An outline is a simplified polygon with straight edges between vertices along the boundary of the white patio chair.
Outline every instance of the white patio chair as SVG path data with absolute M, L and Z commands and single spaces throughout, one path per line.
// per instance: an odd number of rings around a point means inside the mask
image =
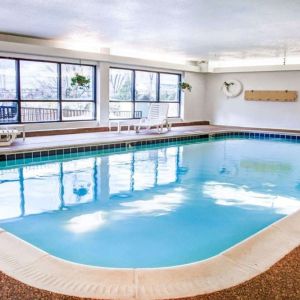
M 157 129 L 158 133 L 162 133 L 165 125 L 168 131 L 171 129 L 171 124 L 168 123 L 168 114 L 169 104 L 167 103 L 151 103 L 150 106 L 148 114 L 149 115 L 145 118 L 141 118 L 139 124 L 138 124 L 134 126 L 136 133 L 139 133 L 142 128 L 150 130 L 153 127 Z
M 9 146 L 14 142 L 16 138 L 20 133 L 17 129 L 11 129 L 3 127 L 0 127 L 0 146 Z

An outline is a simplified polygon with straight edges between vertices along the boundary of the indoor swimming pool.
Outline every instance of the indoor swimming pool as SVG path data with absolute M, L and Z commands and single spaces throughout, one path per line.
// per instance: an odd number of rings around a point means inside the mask
M 177 142 L 168 144 L 138 147 L 116 151 L 96 151 L 78 155 L 68 155 L 41 161 L 40 159 L 12 166 L 3 166 L 0 170 L 0 227 L 35 246 L 53 255 L 66 260 L 87 265 L 118 268 L 147 268 L 166 267 L 186 264 L 206 259 L 216 255 L 242 241 L 283 217 L 300 209 L 300 165 L 299 161 L 300 143 L 282 140 L 271 140 L 236 138 L 214 138 L 209 140 Z

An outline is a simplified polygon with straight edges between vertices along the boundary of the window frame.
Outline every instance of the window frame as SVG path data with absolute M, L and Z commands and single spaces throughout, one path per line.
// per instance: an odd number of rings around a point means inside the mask
M 16 103 L 18 112 L 17 121 L 15 122 L 0 123 L 1 126 L 17 124 L 30 124 L 53 123 L 60 123 L 76 122 L 93 121 L 97 119 L 97 89 L 96 91 L 97 83 L 97 70 L 96 65 L 90 64 L 75 63 L 58 61 L 50 60 L 41 60 L 25 58 L 21 58 L 0 56 L 0 59 L 4 59 L 11 60 L 15 61 L 16 85 L 16 100 L 0 99 L 0 102 L 9 103 L 10 102 Z M 58 96 L 57 100 L 23 100 L 21 96 L 21 80 L 20 61 L 26 61 L 46 63 L 52 63 L 57 65 L 57 82 Z M 93 91 L 93 100 L 66 100 L 62 99 L 62 65 L 72 65 L 92 67 L 93 69 L 93 83 L 92 87 Z M 27 122 L 23 122 L 21 118 L 22 103 L 41 103 L 39 102 L 52 103 L 57 103 L 59 111 L 59 116 L 58 120 L 48 121 Z M 94 109 L 92 118 L 88 119 L 64 120 L 63 119 L 62 103 L 91 103 Z
M 178 101 L 160 101 L 160 75 L 163 74 L 170 75 L 174 75 L 178 76 L 179 81 L 177 82 L 180 83 L 182 79 L 182 74 L 180 73 L 175 73 L 162 71 L 158 71 L 139 69 L 119 67 L 115 66 L 111 66 L 108 70 L 115 69 L 132 71 L 133 76 L 132 77 L 132 100 L 130 101 L 111 100 L 109 94 L 109 103 L 121 103 L 125 102 L 128 103 L 132 103 L 133 105 L 132 117 L 130 118 L 119 118 L 113 119 L 109 118 L 109 120 L 126 120 L 141 119 L 134 116 L 136 116 L 136 103 L 162 103 L 177 104 L 179 105 L 178 110 L 178 115 L 174 117 L 169 117 L 170 119 L 175 118 L 180 118 L 181 114 L 181 103 L 182 97 L 180 88 L 178 83 Z M 136 100 L 136 72 L 140 72 L 138 71 L 142 72 L 157 73 L 156 94 L 156 101 Z
M 18 78 L 19 70 L 19 64 L 16 59 L 8 57 L 1 57 L 0 55 L 0 59 L 2 59 L 11 60 L 15 62 L 15 78 L 16 98 L 14 99 L 8 100 L 10 99 L 1 99 L 0 102 L 7 103 L 16 103 L 17 109 L 17 122 L 13 122 L 1 123 L 0 121 L 0 126 L 11 125 L 15 124 L 19 124 L 19 120 L 21 115 L 19 102 L 19 98 L 20 90 L 18 89 L 19 83 L 19 76 Z

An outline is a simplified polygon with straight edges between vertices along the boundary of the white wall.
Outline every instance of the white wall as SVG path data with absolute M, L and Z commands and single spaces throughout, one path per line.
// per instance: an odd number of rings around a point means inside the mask
M 99 122 L 100 126 L 107 126 L 109 121 L 109 67 L 110 67 L 108 63 L 102 62 L 98 65 L 97 72 L 98 70 L 98 77 L 97 75 L 98 80 L 97 89 L 97 118 Z
M 206 75 L 205 117 L 213 124 L 218 125 L 227 125 L 253 127 L 269 128 L 296 129 L 300 129 L 300 100 L 296 102 L 271 102 L 249 101 L 244 101 L 244 92 L 236 98 L 229 98 L 228 100 L 221 90 L 222 83 L 227 80 L 232 79 L 236 79 L 242 82 L 245 90 L 296 90 L 300 98 L 300 75 L 300 71 L 283 71 L 279 72 L 261 72 L 239 73 L 209 74 Z
M 202 121 L 207 120 L 205 114 L 205 93 L 206 79 L 206 75 L 198 73 L 190 72 L 185 72 L 183 80 L 187 82 L 192 85 L 192 92 L 187 91 L 183 93 L 182 102 L 182 117 L 183 121 Z

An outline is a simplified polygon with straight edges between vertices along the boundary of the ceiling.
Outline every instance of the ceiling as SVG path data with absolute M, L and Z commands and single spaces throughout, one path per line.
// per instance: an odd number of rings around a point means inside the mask
M 282 57 L 286 51 L 287 56 L 300 56 L 300 0 L 231 0 L 227 1 L 217 0 L 87 0 L 53 0 L 49 1 L 37 0 L 1 0 L 0 32 L 49 39 L 76 48 L 80 47 L 84 50 L 99 51 L 100 48 L 110 48 L 112 54 L 124 55 L 149 58 L 162 57 L 168 57 L 189 60 L 214 59 L 228 59 L 256 57 Z

